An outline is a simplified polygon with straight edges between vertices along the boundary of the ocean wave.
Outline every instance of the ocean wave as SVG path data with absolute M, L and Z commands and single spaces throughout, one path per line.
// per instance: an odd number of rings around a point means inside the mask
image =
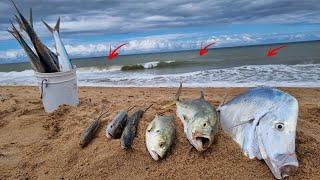
M 299 64 L 297 65 L 251 65 L 235 67 L 196 71 L 194 72 L 167 74 L 158 74 L 154 71 L 121 71 L 119 69 L 112 69 L 81 68 L 77 71 L 78 82 L 79 86 L 93 86 L 116 87 L 175 87 L 182 81 L 186 87 L 240 87 L 263 86 L 274 86 L 281 87 L 285 86 L 290 87 L 320 87 L 320 64 Z M 36 81 L 32 69 L 20 72 L 0 72 L 0 85 L 36 85 Z M 153 65 L 159 66 L 159 64 L 154 63 Z
M 154 61 L 152 62 L 142 63 L 130 65 L 125 65 L 121 67 L 122 72 L 123 71 L 138 70 L 148 69 L 159 68 L 169 67 L 172 66 L 178 62 L 175 61 Z

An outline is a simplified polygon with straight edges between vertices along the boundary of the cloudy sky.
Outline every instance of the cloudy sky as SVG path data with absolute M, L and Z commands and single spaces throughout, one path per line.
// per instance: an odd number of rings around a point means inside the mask
M 16 0 L 18 6 L 27 17 L 30 6 L 33 10 L 35 28 L 44 42 L 51 48 L 54 44 L 52 37 L 41 22 L 42 18 L 52 25 L 61 16 L 61 36 L 71 57 L 95 56 L 106 55 L 110 45 L 115 46 L 120 43 L 128 42 L 121 52 L 123 54 L 143 53 L 165 51 L 171 51 L 193 49 L 198 49 L 202 43 L 217 42 L 216 47 L 220 47 L 283 42 L 314 40 L 320 40 L 320 5 L 319 0 L 306 0 L 302 1 L 294 0 L 210 0 L 205 1 L 193 0 L 163 0 L 159 1 L 135 0 L 20 0 Z M 12 19 L 15 12 L 9 0 L 0 0 L 0 61 L 25 59 L 24 54 L 19 45 L 6 31 L 9 25 L 9 19 Z

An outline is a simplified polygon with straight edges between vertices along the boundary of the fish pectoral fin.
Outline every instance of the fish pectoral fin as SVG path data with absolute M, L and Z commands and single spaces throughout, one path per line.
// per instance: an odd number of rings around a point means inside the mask
M 254 117 L 246 121 L 244 121 L 236 125 L 229 128 L 230 129 L 232 129 L 239 126 L 250 123 L 255 123 L 256 126 L 259 125 L 260 120 L 270 111 L 263 111 L 262 113 L 260 112 L 254 114 Z

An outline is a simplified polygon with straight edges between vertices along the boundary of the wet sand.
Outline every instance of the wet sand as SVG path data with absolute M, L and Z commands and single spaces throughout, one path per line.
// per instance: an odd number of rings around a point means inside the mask
M 0 179 L 127 179 L 220 179 L 224 178 L 233 179 L 273 179 L 273 176 L 266 164 L 262 161 L 249 159 L 242 154 L 239 148 L 220 128 L 213 145 L 203 153 L 199 153 L 192 147 L 184 136 L 182 124 L 176 116 L 174 122 L 177 127 L 177 136 L 172 150 L 164 160 L 156 162 L 151 158 L 146 149 L 145 142 L 145 130 L 148 124 L 163 105 L 167 104 L 175 96 L 176 88 L 79 88 L 79 95 L 80 103 L 77 108 L 62 106 L 52 114 L 45 114 L 40 99 L 38 87 L 0 87 Z M 280 88 L 298 98 L 300 107 L 296 143 L 296 150 L 300 166 L 296 174 L 288 179 L 320 179 L 320 88 Z M 118 110 L 134 105 L 146 107 L 152 103 L 155 105 L 143 116 L 138 128 L 138 134 L 133 143 L 132 149 L 127 151 L 121 149 L 119 140 L 106 140 L 104 129 Z M 82 150 L 79 146 L 79 138 L 82 132 L 99 112 L 102 102 L 110 106 L 110 113 L 102 119 L 102 123 L 97 135 L 89 145 Z M 225 92 L 229 93 L 228 100 L 247 89 L 245 88 L 205 88 L 206 98 L 217 107 L 223 99 Z M 181 98 L 194 98 L 199 97 L 200 89 L 183 88 Z M 175 114 L 175 107 L 171 107 L 165 114 Z

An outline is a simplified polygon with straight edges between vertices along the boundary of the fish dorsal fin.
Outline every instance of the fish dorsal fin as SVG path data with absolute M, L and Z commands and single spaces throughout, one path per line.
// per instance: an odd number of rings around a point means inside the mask
M 55 26 L 54 28 L 55 32 L 56 30 L 59 34 L 60 30 L 60 17 L 59 17 Z
M 30 24 L 33 29 L 33 21 L 32 8 L 30 8 L 29 19 Z
M 178 101 L 179 101 L 179 99 L 182 89 L 182 84 L 181 82 L 178 90 L 175 96 L 175 100 Z
M 200 95 L 200 99 L 204 99 L 204 94 L 203 90 L 201 90 Z

